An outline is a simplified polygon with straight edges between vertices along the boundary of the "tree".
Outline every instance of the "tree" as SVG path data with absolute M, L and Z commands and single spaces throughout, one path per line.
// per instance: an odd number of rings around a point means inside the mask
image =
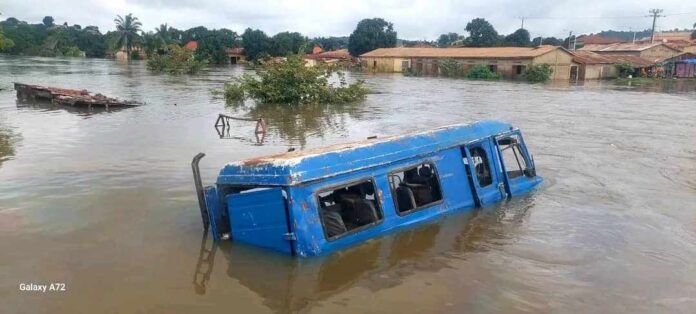
M 221 29 L 219 30 L 212 30 L 199 34 L 198 46 L 196 50 L 196 57 L 200 60 L 208 60 L 213 63 L 218 64 L 223 64 L 228 62 L 227 55 L 227 49 L 235 46 L 236 42 L 237 34 L 231 30 L 225 29 Z
M 48 27 L 54 26 L 54 20 L 52 16 L 45 16 L 42 21 L 45 26 Z
M 532 40 L 531 44 L 534 46 L 545 45 L 561 46 L 565 43 L 564 42 L 563 40 L 555 37 L 549 37 L 543 38 L 545 37 L 537 37 Z
M 259 56 L 266 55 L 270 55 L 270 52 L 272 44 L 270 39 L 263 31 L 259 30 L 253 30 L 248 27 L 242 35 L 243 46 L 245 50 L 246 56 L 248 60 L 256 60 Z
M 456 33 L 451 32 L 446 34 L 441 34 L 438 39 L 437 42 L 438 47 L 445 47 L 450 46 L 454 43 L 460 39 L 460 35 Z
M 2 28 L 0 28 L 0 51 L 4 51 L 13 47 L 14 46 L 14 42 L 10 39 L 4 36 L 3 31 L 2 33 Z
M 125 18 L 118 15 L 116 19 L 114 19 L 116 26 L 118 36 L 117 36 L 115 45 L 117 49 L 125 47 L 127 55 L 127 59 L 130 60 L 131 56 L 131 52 L 134 45 L 140 38 L 138 34 L 141 30 L 142 25 L 138 18 L 133 16 L 130 13 L 125 16 Z
M 691 34 L 691 39 L 696 39 L 696 30 L 694 30 Z M 696 23 L 694 23 L 693 27 L 696 29 Z
M 356 28 L 349 37 L 348 49 L 351 55 L 358 57 L 360 55 L 378 48 L 396 47 L 397 34 L 393 29 L 393 24 L 381 18 L 373 18 L 371 19 L 363 19 L 358 23 Z
M 156 34 L 164 45 L 175 44 L 180 44 L 179 40 L 175 37 L 177 32 L 174 28 L 170 27 L 165 23 L 166 24 L 162 24 L 157 28 L 155 30 Z
M 347 48 L 348 44 L 348 37 L 319 37 L 313 39 L 312 42 L 313 45 L 319 45 L 323 50 L 328 51 L 336 50 L 341 49 Z
M 272 44 L 271 54 L 275 56 L 285 56 L 290 54 L 294 54 L 301 53 L 300 49 L 304 47 L 307 48 L 308 46 L 308 39 L 297 32 L 282 32 L 275 35 L 271 38 Z
M 506 36 L 504 40 L 504 44 L 507 45 L 519 47 L 525 47 L 530 46 L 530 36 L 529 32 L 525 29 L 520 28 L 511 34 Z
M 470 35 L 467 39 L 468 46 L 477 47 L 488 47 L 497 46 L 500 40 L 499 36 L 497 32 L 494 28 L 489 22 L 482 18 L 476 18 L 467 24 L 465 29 Z

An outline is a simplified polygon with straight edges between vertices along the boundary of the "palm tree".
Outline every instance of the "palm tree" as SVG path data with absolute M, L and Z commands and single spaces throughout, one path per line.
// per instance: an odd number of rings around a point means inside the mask
M 165 24 L 161 24 L 160 27 L 159 27 L 155 29 L 156 33 L 165 45 L 173 44 L 177 44 L 179 43 L 177 39 L 173 38 L 173 28 L 168 26 L 165 22 Z
M 116 48 L 119 49 L 125 47 L 127 55 L 127 59 L 130 60 L 131 56 L 131 52 L 134 44 L 139 38 L 138 32 L 140 32 L 142 24 L 137 17 L 133 17 L 132 14 L 127 14 L 125 18 L 118 15 L 114 21 L 116 25 L 117 33 L 116 44 Z

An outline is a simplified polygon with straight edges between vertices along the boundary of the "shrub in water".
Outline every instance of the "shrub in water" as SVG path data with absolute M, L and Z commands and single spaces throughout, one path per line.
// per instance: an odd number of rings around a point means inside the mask
M 501 78 L 501 74 L 491 71 L 487 65 L 477 64 L 472 67 L 467 73 L 466 77 L 470 79 L 479 80 L 497 80 Z
M 235 82 L 227 85 L 224 92 L 226 98 L 235 101 L 248 97 L 260 103 L 282 104 L 343 103 L 356 101 L 364 99 L 368 91 L 364 86 L 364 82 L 360 81 L 350 84 L 346 83 L 345 76 L 342 72 L 335 72 L 334 69 L 323 64 L 309 68 L 300 55 L 292 55 L 283 60 L 272 59 L 261 63 L 255 68 L 256 75 L 245 74 Z M 329 80 L 335 73 L 338 77 L 338 84 L 330 84 Z
M 439 63 L 440 75 L 447 77 L 462 77 L 466 74 L 460 63 L 453 59 L 448 58 L 446 59 L 440 59 Z
M 162 55 L 155 54 L 148 59 L 147 66 L 148 69 L 155 72 L 164 72 L 172 74 L 195 74 L 207 65 L 207 60 L 199 60 L 195 57 L 193 52 L 187 49 L 174 44 L 168 46 L 167 53 Z
M 527 81 L 534 83 L 544 82 L 548 81 L 551 75 L 553 70 L 549 64 L 533 64 L 528 66 L 525 72 L 525 77 Z

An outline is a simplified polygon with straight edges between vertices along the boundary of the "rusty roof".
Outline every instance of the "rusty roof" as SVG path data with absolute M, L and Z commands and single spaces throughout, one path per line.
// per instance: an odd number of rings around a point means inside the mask
M 321 53 L 314 54 L 310 54 L 304 55 L 305 59 L 310 59 L 321 60 L 334 59 L 347 60 L 351 59 L 351 55 L 349 53 L 347 49 L 340 49 L 338 50 L 321 52 Z
M 536 47 L 495 47 L 475 48 L 471 47 L 461 48 L 423 48 L 407 47 L 385 48 L 380 48 L 361 55 L 361 57 L 382 57 L 405 58 L 415 57 L 436 58 L 503 58 L 507 59 L 522 58 L 534 58 L 559 49 L 566 51 L 564 48 L 548 45 L 543 45 Z
M 577 39 L 587 45 L 588 44 L 608 44 L 626 42 L 623 40 L 618 38 L 606 37 L 598 35 L 582 35 L 577 37 Z
M 584 51 L 605 52 L 638 52 L 646 50 L 661 45 L 673 50 L 680 51 L 661 42 L 656 42 L 654 43 L 619 43 L 602 45 L 598 44 L 594 44 L 586 45 L 578 50 Z
M 615 64 L 627 62 L 637 67 L 647 67 L 655 64 L 657 60 L 652 60 L 637 56 L 629 55 L 613 55 L 599 54 L 589 51 L 574 51 L 573 53 L 575 62 L 583 64 Z

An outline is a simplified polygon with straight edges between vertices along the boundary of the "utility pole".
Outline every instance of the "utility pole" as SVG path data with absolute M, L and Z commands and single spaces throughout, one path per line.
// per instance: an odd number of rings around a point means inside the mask
M 663 12 L 663 10 L 661 9 L 652 9 L 649 11 L 652 15 L 653 19 L 651 35 L 651 43 L 654 43 L 655 35 L 655 29 L 657 17 L 663 17 L 663 16 L 659 14 Z
M 567 47 L 570 51 L 571 47 L 571 43 L 572 35 L 573 32 L 571 31 L 569 32 L 568 41 Z
M 522 16 L 518 16 L 520 17 L 516 17 L 516 18 L 521 20 L 521 27 L 519 28 L 524 29 L 524 23 L 526 19 L 526 17 Z

